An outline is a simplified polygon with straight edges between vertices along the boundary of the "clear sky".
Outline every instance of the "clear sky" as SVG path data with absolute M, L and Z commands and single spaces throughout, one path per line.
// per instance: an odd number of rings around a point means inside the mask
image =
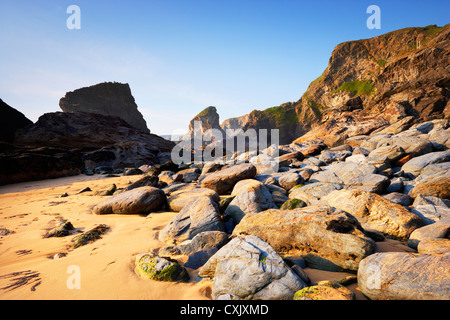
M 372 37 L 401 28 L 434 24 L 441 26 L 450 23 L 450 0 L 404 1 L 378 1 L 224 0 L 131 0 L 127 1 L 107 0 L 0 0 L 0 98 L 23 113 L 33 121 L 46 112 L 60 111 L 59 100 L 68 91 L 106 81 L 129 83 L 137 104 L 152 132 L 158 134 L 170 134 L 187 131 L 189 120 L 208 105 L 216 106 L 222 120 L 299 99 L 311 81 L 318 77 L 326 67 L 333 48 L 341 42 Z M 68 6 L 75 4 L 81 8 L 81 30 L 69 30 L 66 25 Z M 366 22 L 370 15 L 366 13 L 367 7 L 373 4 L 381 8 L 381 29 L 367 29 Z

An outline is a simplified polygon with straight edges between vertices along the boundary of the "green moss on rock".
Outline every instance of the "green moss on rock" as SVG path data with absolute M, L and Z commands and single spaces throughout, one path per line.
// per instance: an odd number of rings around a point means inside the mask
M 135 270 L 137 274 L 144 278 L 151 280 L 172 282 L 177 281 L 187 281 L 189 278 L 187 273 L 185 269 L 176 262 L 167 258 L 158 257 L 150 253 L 145 253 L 136 257 Z

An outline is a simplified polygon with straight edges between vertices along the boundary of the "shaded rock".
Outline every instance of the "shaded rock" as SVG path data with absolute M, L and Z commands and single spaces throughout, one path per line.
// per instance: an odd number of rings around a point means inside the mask
M 130 88 L 128 84 L 106 82 L 103 83 L 75 90 L 75 91 L 66 93 L 65 97 L 61 98 L 59 104 L 61 108 L 64 112 L 86 112 L 111 116 L 117 116 L 124 120 L 130 125 L 146 133 L 150 132 L 142 115 L 139 111 L 131 92 Z
M 170 185 L 176 182 L 181 182 L 183 178 L 183 175 L 170 171 L 162 171 L 158 176 L 159 181 L 164 183 L 168 185 Z
M 128 168 L 124 169 L 124 176 L 128 176 L 137 175 L 143 174 L 143 171 L 139 170 L 141 169 L 135 168 Z
M 13 142 L 15 133 L 19 129 L 33 124 L 33 122 L 24 116 L 22 113 L 6 104 L 3 100 L 0 99 L 0 140 L 7 142 Z
M 336 161 L 341 161 L 345 160 L 345 158 L 352 155 L 352 152 L 347 150 L 340 151 L 336 151 L 324 150 L 319 157 L 319 161 L 320 160 L 326 163 L 330 163 Z
M 450 200 L 446 200 L 436 197 L 430 196 L 426 196 L 418 195 L 415 199 L 413 204 L 413 208 L 414 207 L 422 205 L 430 205 L 439 206 L 443 207 L 448 208 L 450 207 Z
M 202 232 L 209 231 L 224 231 L 223 225 L 218 208 L 217 203 L 208 197 L 197 197 L 199 198 L 192 199 L 161 231 L 159 235 L 159 240 L 168 244 L 171 244 L 184 241 L 184 240 L 191 239 L 196 235 Z
M 227 207 L 224 215 L 230 217 L 237 223 L 246 215 L 256 213 L 276 207 L 269 189 L 260 182 L 252 179 L 248 179 L 237 182 L 233 189 L 232 194 L 234 198 Z
M 256 168 L 252 165 L 244 164 L 239 165 L 235 165 L 209 174 L 203 179 L 201 183 L 201 187 L 211 189 L 215 191 L 219 194 L 224 194 L 232 190 L 235 184 L 240 180 L 249 179 L 253 178 L 256 174 Z
M 186 183 L 189 183 L 194 181 L 198 179 L 200 175 L 201 171 L 200 169 L 196 168 L 188 168 L 190 169 L 186 169 L 178 171 L 177 173 L 182 175 L 182 181 Z
M 135 272 L 140 276 L 146 279 L 160 281 L 170 281 L 168 282 L 180 281 L 185 282 L 189 280 L 189 277 L 184 267 L 180 266 L 176 261 L 165 258 L 160 257 L 155 255 L 151 253 L 144 253 L 136 256 L 135 261 Z
M 104 196 L 110 196 L 114 194 L 115 191 L 116 193 L 117 187 L 115 184 L 113 184 L 103 190 L 95 192 L 95 195 Z
M 357 270 L 359 261 L 373 251 L 375 242 L 364 236 L 361 226 L 355 218 L 348 214 L 330 207 L 318 206 L 310 206 L 305 208 L 290 210 L 267 210 L 258 214 L 245 216 L 233 231 L 233 235 L 240 236 L 252 234 L 266 241 L 279 253 L 301 254 L 309 264 L 322 268 L 334 270 Z
M 362 260 L 360 263 L 358 271 L 358 285 L 363 294 L 371 299 L 382 300 L 450 300 L 450 280 L 445 271 L 450 264 L 450 253 L 440 255 L 388 252 L 386 253 L 376 253 Z
M 402 192 L 404 187 L 403 180 L 400 178 L 395 178 L 390 181 L 390 185 L 387 187 L 386 192 L 387 193 L 398 193 Z
M 148 186 L 153 187 L 157 187 L 159 182 L 159 180 L 157 176 L 146 174 L 141 178 L 125 188 L 125 191 L 128 191 L 136 188 Z
M 397 192 L 393 192 L 382 196 L 386 199 L 394 203 L 399 204 L 403 206 L 410 206 L 413 202 L 414 200 L 409 196 L 402 193 Z
M 401 158 L 406 154 L 405 150 L 403 148 L 396 145 L 388 145 L 384 146 L 378 147 L 377 148 L 370 152 L 369 156 L 383 156 L 388 158 L 391 163 L 394 163 Z
M 432 240 L 444 238 L 446 239 L 450 239 L 450 219 L 448 218 L 441 221 L 427 225 L 423 227 L 416 229 L 410 236 L 407 242 L 407 245 L 416 250 L 419 243 L 424 240 Z
M 171 194 L 171 196 L 167 199 L 167 203 L 170 210 L 179 212 L 189 203 L 194 199 L 201 197 L 206 197 L 210 198 L 217 203 L 221 202 L 220 201 L 220 196 L 214 191 L 210 189 L 204 188 L 196 188 L 194 189 L 177 191 Z
M 207 277 L 214 278 L 212 293 L 213 298 L 218 298 L 225 295 L 231 295 L 241 299 L 264 300 L 291 300 L 295 292 L 304 287 L 305 283 L 291 270 L 277 253 L 273 249 L 269 244 L 254 236 L 249 235 L 242 237 L 237 237 L 232 240 L 215 254 L 208 261 L 200 270 L 199 275 L 203 277 Z
M 46 232 L 43 238 L 58 237 L 64 237 L 70 234 L 73 229 L 74 231 L 74 228 L 71 222 L 63 219 L 59 221 L 59 225 L 56 227 Z
M 331 193 L 323 199 L 331 206 L 349 213 L 356 217 L 363 227 L 369 229 L 373 229 L 381 232 L 388 237 L 406 240 L 413 231 L 417 228 L 423 226 L 423 222 L 421 218 L 415 214 L 410 212 L 402 206 L 394 203 L 377 194 L 358 190 L 339 190 Z
M 123 192 L 113 196 L 112 197 L 101 202 L 92 209 L 95 214 L 147 214 L 160 209 L 166 201 L 166 197 L 163 191 L 157 188 L 151 187 L 141 187 L 132 190 Z

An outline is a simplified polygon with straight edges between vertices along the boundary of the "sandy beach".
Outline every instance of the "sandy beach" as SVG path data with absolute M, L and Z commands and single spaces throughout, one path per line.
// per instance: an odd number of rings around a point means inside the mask
M 107 178 L 100 175 L 90 176 L 83 175 L 49 180 L 15 184 L 0 187 L 0 228 L 11 232 L 0 237 L 0 299 L 162 299 L 166 300 L 185 299 L 211 299 L 212 282 L 204 280 L 196 283 L 198 270 L 187 269 L 191 280 L 187 283 L 171 283 L 146 280 L 137 276 L 134 271 L 134 256 L 144 252 L 157 252 L 164 244 L 158 240 L 158 233 L 177 213 L 162 211 L 145 216 L 137 215 L 94 215 L 90 209 L 106 197 L 94 195 L 95 191 L 103 190 L 113 183 L 119 188 L 137 180 L 141 176 L 126 176 Z M 76 249 L 67 249 L 77 233 L 89 230 L 99 224 L 106 224 L 112 229 L 99 240 Z M 54 227 L 59 217 L 69 220 L 76 229 L 73 234 L 60 238 L 42 238 L 46 231 Z M 322 280 L 339 280 L 351 273 L 331 272 L 307 268 L 305 270 L 313 283 Z M 377 244 L 377 251 L 408 251 L 412 250 L 400 242 L 392 240 L 386 240 Z M 70 288 L 73 265 L 80 271 L 80 288 Z M 366 299 L 358 290 L 356 283 L 348 287 L 356 293 L 357 299 Z M 76 194 L 85 187 L 90 187 L 91 192 Z M 181 263 L 186 262 L 187 256 L 177 256 Z M 66 256 L 55 259 L 54 255 L 65 252 Z M 68 193 L 68 197 L 59 197 L 64 193 Z

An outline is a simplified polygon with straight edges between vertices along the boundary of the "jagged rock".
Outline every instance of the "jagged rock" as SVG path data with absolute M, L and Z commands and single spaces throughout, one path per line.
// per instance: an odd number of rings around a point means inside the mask
M 130 88 L 128 84 L 106 82 L 95 85 L 75 90 L 75 91 L 66 93 L 65 97 L 61 98 L 59 104 L 61 108 L 64 112 L 85 112 L 119 117 L 124 120 L 133 127 L 145 133 L 150 133 L 150 132 L 142 115 L 139 111 L 131 92 Z
M 231 295 L 241 299 L 264 300 L 289 300 L 293 298 L 295 292 L 306 286 L 305 283 L 292 271 L 270 245 L 257 237 L 249 235 L 242 237 L 237 237 L 232 240 L 215 254 L 208 261 L 200 270 L 199 275 L 202 277 L 207 277 L 214 278 L 212 292 L 212 296 L 216 299 L 226 295 Z
M 253 165 L 245 164 L 236 165 L 208 174 L 201 182 L 201 187 L 211 189 L 215 191 L 219 194 L 224 194 L 232 190 L 235 184 L 240 180 L 249 179 L 253 178 L 256 174 L 256 169 Z
M 159 235 L 159 240 L 168 244 L 171 244 L 184 241 L 184 240 L 191 239 L 196 235 L 202 232 L 209 231 L 224 231 L 223 224 L 220 215 L 217 203 L 212 200 L 211 198 L 202 196 L 204 197 L 193 198 L 161 231 Z
M 387 236 L 393 238 L 407 240 L 410 234 L 416 229 L 424 225 L 421 218 L 415 214 L 410 212 L 402 206 L 394 203 L 377 194 L 358 190 L 339 190 L 331 193 L 322 199 L 331 206 L 349 213 L 356 217 L 361 224 L 366 229 L 373 229 L 381 232 Z
M 450 280 L 445 271 L 450 263 L 450 253 L 436 255 L 434 254 L 417 254 L 398 252 L 388 252 L 386 253 L 376 253 L 362 260 L 360 263 L 358 271 L 358 285 L 362 293 L 371 299 L 382 300 L 450 300 Z
M 374 242 L 365 236 L 359 223 L 353 216 L 339 210 L 324 206 L 310 206 L 304 208 L 289 210 L 267 210 L 254 215 L 246 215 L 236 227 L 233 232 L 234 236 L 254 235 L 269 243 L 278 253 L 290 253 L 301 254 L 309 264 L 319 268 L 324 268 L 330 270 L 357 270 L 359 261 L 371 253 L 374 248 Z
M 94 207 L 93 212 L 100 215 L 105 214 L 147 214 L 160 209 L 166 201 L 166 197 L 163 191 L 160 189 L 152 187 L 140 187 L 132 190 L 123 192 L 115 195 L 101 202 Z

